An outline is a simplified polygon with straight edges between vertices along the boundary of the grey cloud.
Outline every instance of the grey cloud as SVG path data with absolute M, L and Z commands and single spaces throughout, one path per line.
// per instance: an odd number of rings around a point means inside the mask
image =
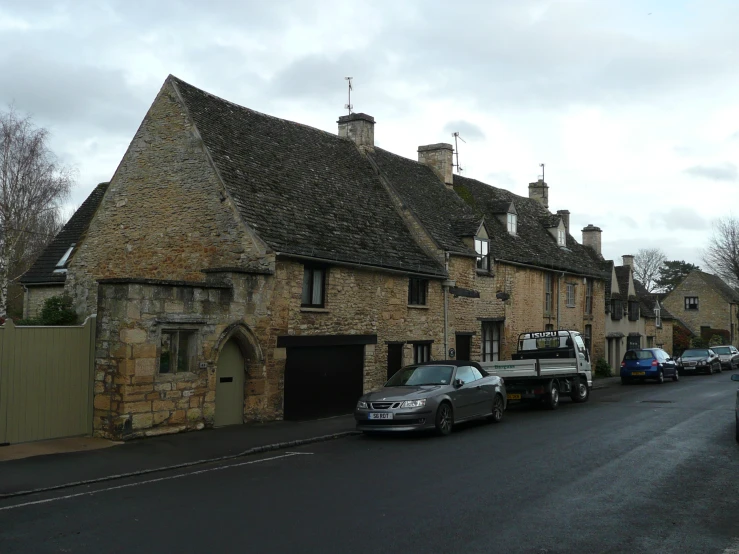
M 686 207 L 674 207 L 667 210 L 661 211 L 655 211 L 650 214 L 650 222 L 655 226 L 660 226 L 669 229 L 702 230 L 709 229 L 709 222 L 694 210 Z
M 739 172 L 736 165 L 727 161 L 726 163 L 709 166 L 701 165 L 691 167 L 684 170 L 685 173 L 693 177 L 704 178 L 720 181 L 736 181 L 739 176 Z
M 444 127 L 444 132 L 448 133 L 459 132 L 461 137 L 466 140 L 485 140 L 485 135 L 480 127 L 470 122 L 462 120 L 448 122 Z

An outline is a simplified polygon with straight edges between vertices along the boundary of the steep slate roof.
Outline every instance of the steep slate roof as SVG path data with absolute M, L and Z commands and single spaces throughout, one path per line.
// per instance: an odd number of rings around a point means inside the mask
M 107 189 L 109 183 L 105 182 L 98 185 L 72 216 L 62 229 L 38 257 L 28 271 L 21 276 L 19 282 L 26 285 L 52 283 L 64 284 L 66 278 L 66 273 L 54 273 L 54 269 L 67 251 L 74 244 L 78 244 L 83 235 L 86 231 Z
M 566 241 L 566 248 L 559 247 L 555 239 L 547 229 L 546 225 L 559 216 L 553 215 L 536 200 L 516 195 L 507 190 L 498 188 L 473 179 L 454 175 L 454 188 L 458 195 L 477 213 L 485 216 L 486 225 L 490 231 L 490 253 L 496 259 L 528 264 L 544 268 L 574 272 L 603 279 L 608 277 L 593 250 L 580 244 L 568 233 Z M 517 213 L 517 236 L 509 235 L 506 226 L 496 218 L 500 202 L 514 202 Z
M 170 76 L 169 80 L 179 93 L 244 221 L 276 252 L 438 275 L 444 275 L 444 269 L 417 245 L 371 165 L 350 140 L 304 125 L 270 116 L 233 104 Z
M 474 252 L 462 242 L 462 236 L 474 236 L 482 222 L 482 217 L 475 214 L 463 200 L 443 183 L 432 169 L 426 165 L 376 147 L 374 152 L 370 156 L 404 202 L 418 218 L 442 249 L 459 253 L 474 254 Z
M 640 302 L 642 314 L 648 317 L 654 317 L 654 311 L 658 298 L 658 294 L 648 292 L 645 286 L 641 282 L 634 278 L 634 284 L 635 290 Z M 662 319 L 675 319 L 667 309 L 667 308 L 660 303 L 660 315 Z
M 699 270 L 695 270 L 703 279 L 705 282 L 714 288 L 724 297 L 727 302 L 734 303 L 739 303 L 739 293 L 726 283 L 719 277 Z
M 615 266 L 615 271 L 619 289 L 620 294 L 622 299 L 634 300 L 636 298 L 633 296 L 629 297 L 629 284 L 630 266 Z

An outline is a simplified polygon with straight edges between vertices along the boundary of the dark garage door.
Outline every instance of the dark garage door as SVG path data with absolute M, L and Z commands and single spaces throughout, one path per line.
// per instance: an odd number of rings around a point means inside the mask
M 289 420 L 303 420 L 351 413 L 363 391 L 363 367 L 364 345 L 352 345 L 350 346 L 304 347 L 292 347 L 287 349 L 284 391 L 284 419 Z

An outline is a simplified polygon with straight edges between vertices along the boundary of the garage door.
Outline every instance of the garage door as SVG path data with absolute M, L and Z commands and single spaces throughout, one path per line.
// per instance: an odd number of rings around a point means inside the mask
M 301 347 L 288 348 L 285 373 L 284 398 L 284 418 L 288 420 L 303 420 L 351 413 L 363 391 L 363 369 L 364 345 L 351 345 L 349 346 Z

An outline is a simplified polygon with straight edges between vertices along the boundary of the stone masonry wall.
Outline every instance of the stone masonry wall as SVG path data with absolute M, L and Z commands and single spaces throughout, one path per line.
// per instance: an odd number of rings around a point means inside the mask
M 64 288 L 62 284 L 54 286 L 28 286 L 25 295 L 23 313 L 23 318 L 34 318 L 39 315 L 44 303 L 47 299 L 64 293 Z
M 225 274 L 220 276 L 226 284 L 205 284 L 172 283 L 141 280 L 135 281 L 112 280 L 101 284 L 98 305 L 94 395 L 94 431 L 97 436 L 120 438 L 155 435 L 211 426 L 214 418 L 217 357 L 232 329 L 246 354 L 245 405 L 244 420 L 275 419 L 283 401 L 277 386 L 282 376 L 276 374 L 271 352 L 260 345 L 270 342 L 269 307 L 273 278 L 262 275 Z M 161 332 L 172 329 L 191 330 L 197 334 L 197 359 L 192 371 L 180 373 L 160 373 Z
M 734 323 L 734 345 L 739 347 L 739 340 L 737 336 L 736 327 L 737 322 L 736 315 L 732 316 L 729 302 L 696 273 L 691 273 L 662 301 L 670 313 L 682 321 L 696 336 L 700 336 L 701 326 L 709 326 L 714 329 L 724 329 L 731 332 L 731 324 Z M 685 310 L 685 297 L 698 297 L 698 310 Z
M 224 192 L 193 128 L 171 85 L 166 83 L 152 105 L 121 162 L 81 245 L 69 264 L 66 288 L 75 299 L 77 311 L 82 315 L 93 313 L 97 305 L 95 280 L 101 278 L 130 277 L 164 279 L 203 280 L 201 269 L 209 267 L 242 266 L 261 255 L 257 244 L 235 214 L 235 208 Z

